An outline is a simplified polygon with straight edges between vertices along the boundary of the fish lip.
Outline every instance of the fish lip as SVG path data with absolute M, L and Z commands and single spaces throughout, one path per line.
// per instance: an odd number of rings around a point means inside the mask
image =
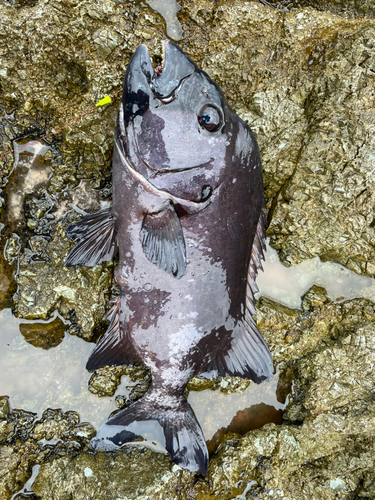
M 138 60 L 136 57 L 134 62 L 138 63 L 139 61 L 139 66 L 141 71 L 146 78 L 148 84 L 150 84 L 154 75 L 154 70 L 148 49 L 146 45 L 140 44 L 135 52 L 134 56 L 138 55 Z

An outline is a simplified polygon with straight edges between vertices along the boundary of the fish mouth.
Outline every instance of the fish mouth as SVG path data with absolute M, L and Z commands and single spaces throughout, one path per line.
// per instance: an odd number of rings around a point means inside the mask
M 136 50 L 140 52 L 138 60 L 136 54 L 134 55 L 136 63 L 140 66 L 142 72 L 152 92 L 153 96 L 164 104 L 168 104 L 176 98 L 184 83 L 197 68 L 195 64 L 179 47 L 168 40 L 164 40 L 162 44 L 162 60 L 153 67 L 151 58 L 146 45 L 142 45 Z M 178 173 L 191 170 L 203 170 L 201 165 L 189 167 L 171 168 L 162 169 L 153 167 L 150 163 L 145 160 L 139 148 L 134 129 L 134 122 L 130 121 L 128 125 L 132 137 L 132 141 L 136 148 L 136 154 L 139 160 L 145 167 L 149 174 L 149 178 L 154 178 L 168 174 Z
M 197 69 L 195 64 L 180 48 L 169 40 L 164 40 L 162 47 L 162 59 L 161 64 L 153 65 L 147 48 L 144 44 L 137 48 L 141 53 L 141 70 L 146 78 L 154 97 L 165 103 L 169 103 L 174 99 L 181 87 L 184 81 Z

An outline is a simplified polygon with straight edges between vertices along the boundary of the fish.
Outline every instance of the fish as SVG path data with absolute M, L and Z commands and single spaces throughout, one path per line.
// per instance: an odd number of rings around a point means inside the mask
M 185 397 L 187 384 L 192 377 L 211 379 L 226 375 L 243 377 L 259 383 L 273 376 L 272 356 L 255 323 L 256 276 L 264 258 L 266 221 L 260 152 L 253 133 L 229 106 L 219 86 L 177 45 L 167 40 L 163 44 L 163 65 L 154 69 L 147 47 L 139 45 L 127 67 L 114 138 L 113 169 L 113 201 L 111 207 L 86 216 L 67 228 L 66 235 L 77 242 L 66 258 L 65 266 L 94 266 L 120 255 L 114 276 L 121 290 L 106 317 L 109 322 L 108 330 L 96 345 L 87 363 L 87 370 L 92 371 L 108 365 L 144 365 L 151 371 L 152 381 L 148 392 L 138 401 L 110 416 L 90 443 L 91 450 L 119 450 L 124 444 L 150 432 L 159 439 L 171 456 L 172 461 L 188 471 L 206 475 L 209 459 L 205 439 L 200 426 Z

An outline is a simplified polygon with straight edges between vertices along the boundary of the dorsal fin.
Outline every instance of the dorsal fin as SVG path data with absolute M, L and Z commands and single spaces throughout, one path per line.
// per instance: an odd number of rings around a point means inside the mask
M 266 219 L 262 209 L 257 226 L 253 242 L 250 262 L 248 266 L 246 300 L 246 308 L 241 327 L 234 330 L 230 339 L 224 336 L 223 341 L 211 358 L 204 371 L 200 373 L 197 377 L 210 379 L 227 375 L 243 377 L 259 383 L 273 375 L 273 366 L 272 357 L 267 345 L 258 330 L 252 316 L 255 312 L 255 302 L 254 295 L 258 290 L 255 281 L 258 269 L 262 269 L 261 260 L 264 260 Z
M 245 317 L 248 322 L 250 317 L 256 313 L 255 308 L 255 301 L 254 294 L 259 291 L 255 281 L 258 273 L 259 269 L 263 271 L 261 260 L 264 260 L 264 252 L 266 249 L 265 240 L 266 218 L 263 208 L 260 214 L 252 246 L 251 256 L 247 276 L 246 306 L 246 310 Z

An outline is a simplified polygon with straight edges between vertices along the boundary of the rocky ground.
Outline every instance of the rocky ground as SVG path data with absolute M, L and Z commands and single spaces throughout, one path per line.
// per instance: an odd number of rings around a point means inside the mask
M 211 460 L 207 478 L 199 478 L 172 465 L 168 457 L 140 447 L 129 448 L 126 453 L 90 455 L 86 447 L 95 430 L 88 424 L 81 424 L 77 413 L 47 409 L 40 418 L 24 410 L 12 410 L 6 397 L 0 399 L 0 499 L 8 500 L 34 474 L 33 496 L 39 499 L 198 499 L 367 499 L 375 498 L 374 477 L 375 473 L 374 350 L 375 305 L 361 298 L 344 302 L 331 300 L 323 289 L 315 286 L 303 297 L 302 310 L 292 310 L 262 297 L 258 303 L 258 324 L 282 372 L 281 383 L 292 387 L 281 425 L 270 424 L 241 436 L 229 434 Z M 313 256 L 340 263 L 359 274 L 375 277 L 374 156 L 375 2 L 272 2 L 276 9 L 245 1 L 182 0 L 178 17 L 185 35 L 180 45 L 219 84 L 231 105 L 254 130 L 262 152 L 270 241 L 286 265 L 293 265 Z M 50 148 L 39 153 L 37 162 L 30 152 L 4 156 L 0 162 L 2 182 L 0 288 L 0 306 L 12 306 L 16 314 L 27 319 L 47 319 L 55 309 L 70 322 L 69 332 L 94 341 L 103 329 L 101 321 L 114 290 L 112 265 L 102 265 L 92 269 L 65 269 L 63 261 L 72 244 L 65 236 L 65 228 L 80 217 L 79 210 L 93 211 L 111 199 L 112 140 L 120 94 L 115 95 L 113 104 L 98 108 L 50 138 Z M 93 107 L 101 97 L 119 91 L 129 58 L 139 43 L 146 43 L 155 58 L 159 57 L 166 26 L 161 16 L 141 2 L 70 0 L 0 0 L 0 132 L 3 152 L 13 148 L 13 141 L 20 143 L 44 136 Z M 123 371 L 103 371 L 92 375 L 90 391 L 113 393 Z M 146 389 L 148 373 L 142 373 L 134 397 Z M 43 348 L 45 340 L 30 329 L 34 344 Z

